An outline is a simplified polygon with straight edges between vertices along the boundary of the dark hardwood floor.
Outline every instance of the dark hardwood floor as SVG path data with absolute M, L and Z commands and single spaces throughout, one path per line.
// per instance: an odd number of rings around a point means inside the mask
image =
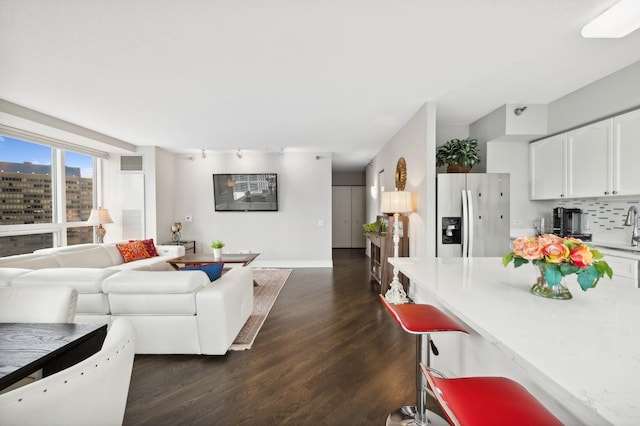
M 224 356 L 158 355 L 138 355 L 135 359 L 124 425 L 383 425 L 388 413 L 403 405 L 415 403 L 415 338 L 403 332 L 384 309 L 378 298 L 377 290 L 369 281 L 368 259 L 362 249 L 352 250 L 334 250 L 334 268 L 294 269 L 250 350 L 228 353 Z

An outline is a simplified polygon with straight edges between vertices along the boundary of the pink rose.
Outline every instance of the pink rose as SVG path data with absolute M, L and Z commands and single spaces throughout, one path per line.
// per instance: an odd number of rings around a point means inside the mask
M 542 250 L 543 255 L 548 263 L 561 263 L 568 258 L 570 253 L 568 248 L 564 244 L 560 243 L 553 243 L 544 247 Z
M 570 251 L 570 257 L 573 264 L 581 268 L 588 268 L 593 262 L 593 255 L 590 249 L 587 245 L 582 245 L 577 247 Z
M 537 237 L 521 237 L 514 240 L 513 245 L 514 249 L 513 251 L 514 255 L 519 256 L 528 260 L 534 260 L 542 258 L 541 247 L 539 243 Z
M 561 243 L 563 242 L 563 238 L 553 234 L 543 234 L 538 237 L 538 241 L 540 245 L 544 247 L 545 246 L 552 244 L 556 244 Z

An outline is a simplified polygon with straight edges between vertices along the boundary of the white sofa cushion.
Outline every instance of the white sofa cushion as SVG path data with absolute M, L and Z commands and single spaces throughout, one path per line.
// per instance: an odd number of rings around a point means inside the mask
M 170 266 L 166 261 L 174 258 L 169 256 L 156 256 L 149 258 L 141 259 L 134 261 L 126 263 L 117 264 L 109 267 L 109 269 L 121 270 L 124 271 L 129 270 L 152 271 L 175 271 L 175 269 Z
M 107 243 L 109 244 L 104 244 L 103 247 L 107 252 L 111 259 L 112 265 L 117 265 L 122 264 L 124 263 L 124 259 L 121 254 L 115 243 Z
M 61 253 L 80 251 L 97 246 L 97 244 L 89 243 L 82 243 L 84 244 L 79 244 L 67 246 L 46 248 L 35 250 L 34 253 L 39 254 L 48 254 L 46 255 Z
M 9 256 L 4 258 L 0 258 L 0 267 L 13 268 L 39 269 L 44 268 L 58 268 L 60 265 L 55 257 L 50 255 L 31 253 L 21 255 Z
M 108 294 L 111 313 L 115 315 L 119 314 L 136 315 L 196 315 L 196 292 L 209 282 L 207 275 L 200 271 L 148 271 L 126 270 L 118 273 L 110 277 L 103 282 L 103 291 Z
M 110 293 L 108 295 L 110 308 L 112 315 L 187 315 L 192 316 L 196 314 L 196 308 L 195 293 L 167 294 L 126 294 Z
M 8 268 L 0 267 L 0 287 L 10 286 L 12 280 L 19 276 L 32 271 L 30 269 L 18 268 Z
M 92 294 L 86 293 L 78 295 L 77 307 L 76 312 L 79 313 L 97 315 L 95 314 L 106 315 L 110 314 L 110 308 L 108 295 L 103 293 L 94 293 Z
M 113 265 L 113 262 L 107 251 L 104 247 L 97 245 L 86 248 L 80 252 L 78 251 L 69 251 L 53 254 L 56 258 L 59 264 L 64 268 L 105 268 Z
M 66 285 L 77 289 L 79 294 L 90 293 L 102 293 L 102 284 L 105 279 L 117 273 L 117 270 L 93 268 L 46 268 L 31 271 L 16 277 L 12 280 L 11 286 L 20 286 L 50 284 Z
M 192 293 L 209 283 L 207 275 L 201 271 L 148 271 L 126 270 L 117 273 L 104 280 L 102 288 L 105 293 L 134 294 L 169 294 Z

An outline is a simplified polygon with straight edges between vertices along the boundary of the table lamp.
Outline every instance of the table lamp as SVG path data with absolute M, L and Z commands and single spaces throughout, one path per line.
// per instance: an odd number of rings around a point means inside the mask
M 409 191 L 391 191 L 382 193 L 381 204 L 381 211 L 384 213 L 393 213 L 394 219 L 393 233 L 394 251 L 394 258 L 398 258 L 399 244 L 400 239 L 399 232 L 399 217 L 401 213 L 408 213 L 413 211 L 412 202 L 412 193 Z M 397 266 L 393 267 L 393 278 L 389 288 L 385 295 L 385 299 L 390 303 L 397 304 L 401 304 L 408 303 L 408 299 L 403 287 L 399 280 Z
M 113 223 L 108 210 L 100 207 L 100 208 L 91 210 L 91 213 L 87 223 L 93 225 L 98 225 L 96 232 L 98 243 L 102 244 L 104 241 L 104 237 L 106 234 L 106 230 L 102 224 L 105 223 Z
M 181 222 L 176 222 L 171 225 L 172 237 L 172 241 L 177 242 L 179 242 L 181 237 L 180 231 L 181 231 L 182 226 Z

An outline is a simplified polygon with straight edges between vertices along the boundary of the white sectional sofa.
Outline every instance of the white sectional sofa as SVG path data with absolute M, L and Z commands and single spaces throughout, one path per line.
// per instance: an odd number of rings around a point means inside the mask
M 133 324 L 137 335 L 136 354 L 196 354 L 221 355 L 225 353 L 252 312 L 253 306 L 253 278 L 251 267 L 237 267 L 226 270 L 218 280 L 210 282 L 207 274 L 201 271 L 176 271 L 165 261 L 184 254 L 183 246 L 156 246 L 159 256 L 125 263 L 115 244 L 84 244 L 73 246 L 38 250 L 34 253 L 0 258 L 0 286 L 17 286 L 65 285 L 78 289 L 76 322 L 94 322 L 109 323 L 117 317 L 127 317 Z

